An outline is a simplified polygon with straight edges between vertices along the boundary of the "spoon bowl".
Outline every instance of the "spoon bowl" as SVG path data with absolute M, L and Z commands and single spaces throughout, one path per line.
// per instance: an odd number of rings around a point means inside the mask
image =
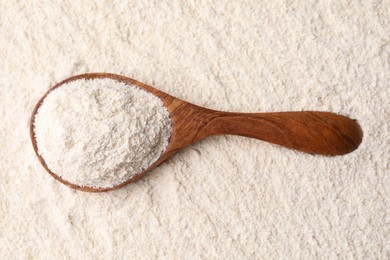
M 30 136 L 34 150 L 40 162 L 46 170 L 50 174 L 57 180 L 70 187 L 78 190 L 90 192 L 103 192 L 117 189 L 140 179 L 147 173 L 177 152 L 191 144 L 209 136 L 221 134 L 239 135 L 258 139 L 303 152 L 329 156 L 343 155 L 352 152 L 358 147 L 362 140 L 363 133 L 357 121 L 344 116 L 329 112 L 310 111 L 288 112 L 253 113 L 236 113 L 217 111 L 198 106 L 179 99 L 133 79 L 115 74 L 103 73 L 89 73 L 70 77 L 60 82 L 47 91 L 37 103 L 33 110 L 30 122 Z M 34 132 L 34 122 L 36 114 L 46 96 L 54 89 L 72 81 L 83 79 L 102 79 L 108 78 L 138 87 L 160 98 L 167 109 L 172 123 L 172 131 L 167 148 L 155 162 L 146 169 L 135 176 L 119 184 L 109 188 L 100 188 L 79 186 L 63 179 L 49 169 L 43 158 L 38 152 L 37 144 Z

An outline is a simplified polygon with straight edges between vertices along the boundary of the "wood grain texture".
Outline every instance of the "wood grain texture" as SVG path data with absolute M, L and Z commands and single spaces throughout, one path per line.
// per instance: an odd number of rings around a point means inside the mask
M 300 112 L 245 113 L 234 113 L 210 110 L 181 100 L 133 79 L 118 75 L 105 73 L 90 73 L 71 77 L 62 81 L 49 90 L 38 102 L 33 111 L 30 123 L 30 135 L 35 153 L 43 166 L 52 176 L 61 182 L 75 189 L 91 192 L 99 192 L 113 190 L 140 179 L 149 171 L 153 169 L 174 154 L 189 145 L 208 136 L 221 134 L 234 135 L 239 135 L 258 139 L 307 153 L 331 156 L 346 154 L 356 149 L 362 141 L 363 133 L 357 121 L 344 116 L 329 112 L 306 111 Z M 139 87 L 159 97 L 169 111 L 173 130 L 166 150 L 155 163 L 134 177 L 125 182 L 110 188 L 103 188 L 83 187 L 67 182 L 51 171 L 38 151 L 34 131 L 34 121 L 35 115 L 47 94 L 52 90 L 70 81 L 81 79 L 92 79 L 94 78 L 109 78 Z

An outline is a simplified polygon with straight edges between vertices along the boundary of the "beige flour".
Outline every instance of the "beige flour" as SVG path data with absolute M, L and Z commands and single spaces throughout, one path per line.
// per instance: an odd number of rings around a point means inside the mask
M 81 79 L 69 82 L 53 90 L 46 96 L 36 114 L 34 124 L 34 130 L 37 142 L 38 152 L 43 158 L 49 169 L 65 180 L 77 185 L 98 188 L 109 188 L 124 182 L 141 172 L 156 161 L 167 146 L 171 131 L 171 125 L 169 114 L 162 101 L 154 95 L 137 87 L 114 80 L 106 78 L 104 79 Z
M 297 259 L 390 259 L 390 105 L 390 5 L 388 0 L 310 0 L 274 0 L 102 1 L 49 1 L 3 0 L 0 4 L 0 259 Z M 36 102 L 55 83 L 70 76 L 87 72 L 110 72 L 131 77 L 184 100 L 213 109 L 242 112 L 308 110 L 322 110 L 345 114 L 358 120 L 364 132 L 363 142 L 354 153 L 331 158 L 300 153 L 256 140 L 235 136 L 217 136 L 208 138 L 179 152 L 139 181 L 112 192 L 95 194 L 75 191 L 56 181 L 42 167 L 35 156 L 29 136 L 29 118 Z

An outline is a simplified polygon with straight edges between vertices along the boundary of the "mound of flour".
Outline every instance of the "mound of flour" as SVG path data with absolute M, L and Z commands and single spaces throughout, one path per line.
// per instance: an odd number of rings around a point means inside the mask
M 44 100 L 37 112 L 34 122 L 34 129 L 39 153 L 52 171 L 65 180 L 77 185 L 98 188 L 108 188 L 121 183 L 133 177 L 155 162 L 166 149 L 171 132 L 171 123 L 167 109 L 159 98 L 143 89 L 114 80 L 105 78 L 106 79 L 82 79 L 69 82 L 50 92 Z

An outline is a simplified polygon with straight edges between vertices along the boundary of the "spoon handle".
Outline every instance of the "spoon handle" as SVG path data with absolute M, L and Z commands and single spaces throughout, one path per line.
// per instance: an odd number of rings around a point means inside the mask
M 328 112 L 317 112 L 313 111 L 297 112 L 254 113 L 233 113 L 216 111 L 212 111 L 213 116 L 209 117 L 209 121 L 201 131 L 205 131 L 201 136 L 221 134 L 226 134 L 239 135 L 258 139 L 308 153 L 326 155 L 332 156 L 346 154 L 356 149 L 359 145 L 362 139 L 362 131 L 357 121 L 344 116 Z

